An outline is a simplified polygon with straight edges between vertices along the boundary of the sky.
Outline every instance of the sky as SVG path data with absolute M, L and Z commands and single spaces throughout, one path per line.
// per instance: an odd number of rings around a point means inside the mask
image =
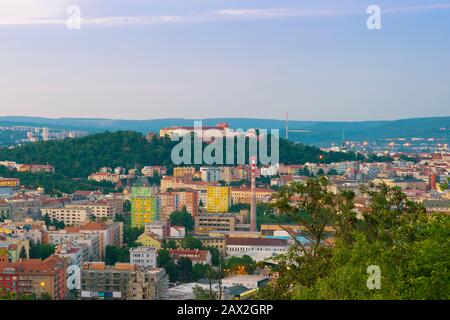
M 292 120 L 316 120 L 339 121 L 374 120 L 443 116 L 450 116 L 450 0 L 303 0 L 9 0 L 0 0 L 0 115 L 129 119 L 239 117 L 284 119 L 286 112 Z M 368 5 L 377 5 L 381 11 L 381 30 L 367 29 Z M 73 13 L 66 10 L 74 5 L 81 10 L 81 29 L 68 29 L 67 20 Z

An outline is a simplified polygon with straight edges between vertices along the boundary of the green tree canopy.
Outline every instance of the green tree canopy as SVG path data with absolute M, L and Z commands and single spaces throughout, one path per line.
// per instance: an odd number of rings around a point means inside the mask
M 165 249 L 161 249 L 158 251 L 157 262 L 157 266 L 165 269 L 168 275 L 171 282 L 176 282 L 178 279 L 178 270 L 177 266 L 174 261 L 170 255 L 169 250 Z
M 185 227 L 186 231 L 192 231 L 194 228 L 194 220 L 192 216 L 187 210 L 185 206 L 183 206 L 183 208 L 179 211 L 175 211 L 171 213 L 169 219 L 171 223 L 171 225 Z
M 362 217 L 357 220 L 354 208 L 354 193 L 344 192 L 334 195 L 325 191 L 325 182 L 316 181 L 305 184 L 311 186 L 307 190 L 297 185 L 292 186 L 280 193 L 275 206 L 280 212 L 295 218 L 312 238 L 312 246 L 305 248 L 298 244 L 290 249 L 288 253 L 277 257 L 276 269 L 281 276 L 267 287 L 259 291 L 259 298 L 268 299 L 448 299 L 450 295 L 450 257 L 447 249 L 450 243 L 450 217 L 442 214 L 427 215 L 423 207 L 411 201 L 397 188 L 390 188 L 385 185 L 373 186 L 361 191 L 370 199 L 370 204 L 362 213 Z M 369 279 L 368 268 L 374 266 L 380 270 L 380 286 L 378 290 L 367 285 Z M 324 225 L 333 229 L 333 246 L 326 244 L 327 233 L 321 231 Z
M 203 246 L 201 240 L 192 236 L 186 235 L 181 242 L 181 247 L 185 249 L 203 249 Z

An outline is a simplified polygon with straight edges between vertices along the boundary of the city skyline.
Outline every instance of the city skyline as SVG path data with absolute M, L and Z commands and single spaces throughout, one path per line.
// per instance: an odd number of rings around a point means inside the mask
M 449 45 L 446 32 L 450 26 L 450 1 L 398 1 L 393 5 L 387 1 L 340 1 L 338 5 L 332 1 L 205 1 L 129 1 L 126 6 L 117 1 L 59 1 L 49 0 L 19 1 L 13 4 L 0 0 L 0 57 L 3 76 L 0 81 L 0 115 L 121 119 L 202 118 L 234 117 L 241 118 L 283 119 L 287 111 L 292 120 L 339 121 L 387 120 L 424 117 L 448 116 L 450 78 Z M 82 25 L 80 30 L 68 30 L 65 25 L 67 18 L 66 8 L 70 5 L 78 5 L 81 10 Z M 368 30 L 366 9 L 372 3 L 381 8 L 382 30 Z

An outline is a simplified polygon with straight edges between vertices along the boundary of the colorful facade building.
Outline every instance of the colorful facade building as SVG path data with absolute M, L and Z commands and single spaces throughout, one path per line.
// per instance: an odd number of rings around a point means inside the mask
M 131 227 L 136 228 L 144 227 L 145 224 L 153 222 L 159 219 L 159 199 L 152 187 L 141 186 L 143 187 L 132 187 L 131 192 Z
M 198 213 L 198 205 L 199 201 L 198 196 L 198 191 L 194 190 L 177 190 L 169 192 L 165 192 L 160 195 L 160 220 L 169 220 L 170 214 L 175 211 L 180 211 L 184 206 L 191 215 L 195 217 Z
M 161 239 L 157 236 L 156 235 L 144 232 L 144 233 L 140 235 L 136 241 L 136 242 L 142 246 L 149 247 L 153 247 L 159 250 L 162 246 Z
M 8 187 L 15 188 L 19 186 L 20 184 L 20 180 L 16 178 L 6 178 L 0 177 L 0 188 L 3 187 Z
M 251 198 L 251 188 L 243 187 L 232 187 L 231 191 L 231 195 L 232 203 L 235 204 L 250 204 Z M 274 194 L 274 191 L 270 189 L 262 188 L 255 188 L 256 201 L 259 202 L 268 202 L 273 194 Z
M 224 213 L 228 212 L 229 207 L 231 204 L 231 188 L 227 186 L 207 186 L 206 207 L 208 212 L 220 213 Z

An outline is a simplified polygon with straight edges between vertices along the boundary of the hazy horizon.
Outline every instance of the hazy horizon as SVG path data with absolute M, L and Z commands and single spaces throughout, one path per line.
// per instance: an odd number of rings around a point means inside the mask
M 247 120 L 285 121 L 287 118 L 265 118 L 251 117 L 217 116 L 199 118 L 179 117 L 170 117 L 148 118 L 135 119 L 133 118 L 116 118 L 94 117 L 55 117 L 19 115 L 0 115 L 0 121 L 2 117 L 3 118 L 23 117 L 24 118 L 38 118 L 56 120 L 68 119 L 95 120 L 127 121 L 153 121 L 174 119 L 193 120 L 191 121 L 199 120 L 224 119 L 249 119 Z M 310 122 L 371 122 L 394 121 L 409 120 L 418 119 L 441 118 L 445 118 L 450 117 L 450 115 L 444 115 L 440 116 L 424 116 L 405 118 L 381 119 L 345 120 L 329 120 L 325 119 L 323 120 L 293 119 L 289 117 L 289 121 Z

